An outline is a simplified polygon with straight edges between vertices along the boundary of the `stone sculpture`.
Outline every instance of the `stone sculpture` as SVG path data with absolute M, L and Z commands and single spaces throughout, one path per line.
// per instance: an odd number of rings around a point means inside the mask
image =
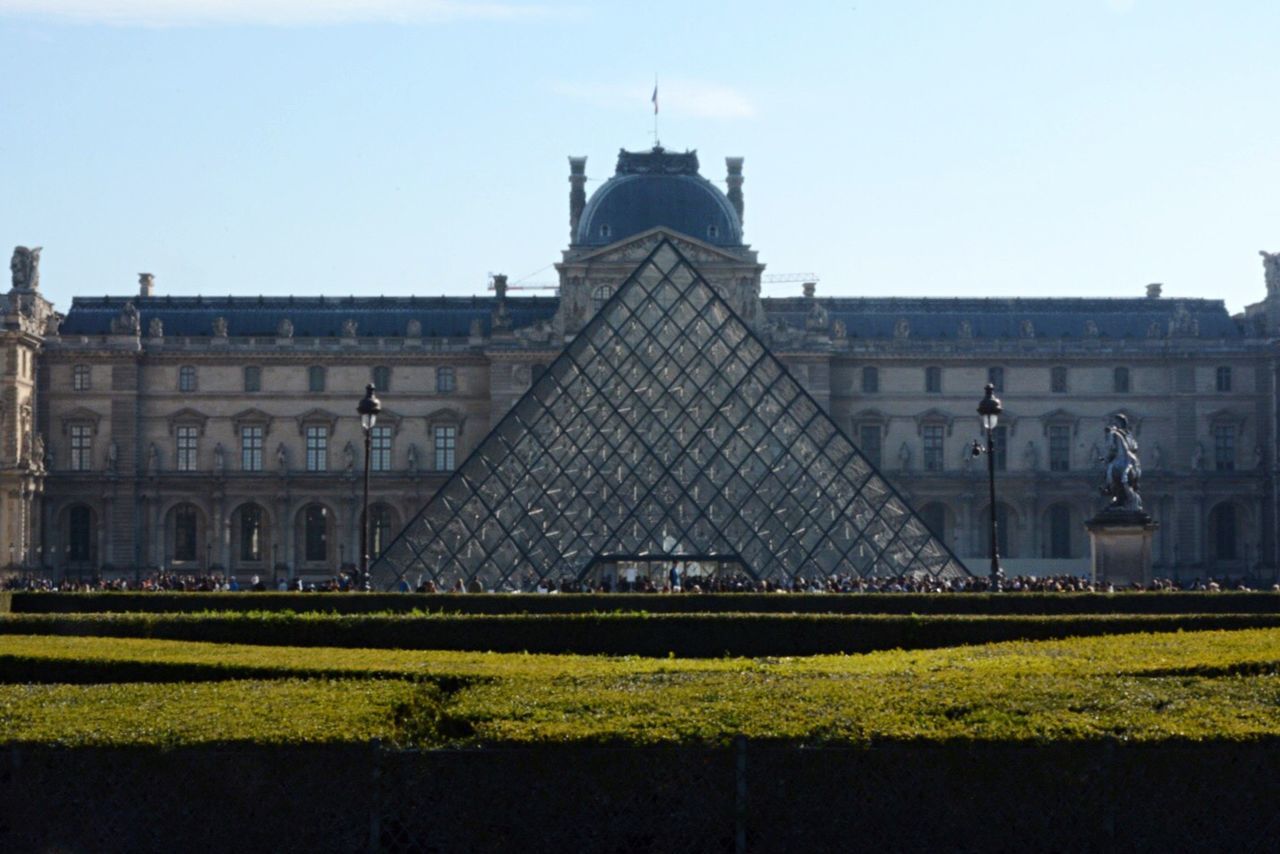
M 16 290 L 37 290 L 39 282 L 39 264 L 42 247 L 29 248 L 22 246 L 16 246 L 11 259 L 12 287 Z
M 1272 253 L 1261 249 L 1259 253 L 1263 260 L 1266 286 L 1269 293 L 1280 292 L 1280 252 Z
M 153 317 L 149 322 L 148 327 L 149 337 L 154 338 L 162 338 L 164 334 L 163 322 L 161 318 Z
M 225 317 L 219 316 L 213 319 L 212 324 L 212 331 L 214 336 L 220 338 L 224 338 L 228 336 L 228 323 Z
M 294 325 L 290 318 L 283 318 L 279 323 L 277 327 L 277 337 L 282 338 L 292 338 L 294 335 Z
M 356 337 L 358 329 L 358 324 L 354 319 L 348 318 L 342 322 L 341 329 L 341 336 L 344 338 L 352 338 Z

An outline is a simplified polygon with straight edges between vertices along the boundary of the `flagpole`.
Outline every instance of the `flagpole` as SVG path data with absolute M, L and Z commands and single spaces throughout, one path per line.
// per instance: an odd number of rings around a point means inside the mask
M 654 148 L 660 147 L 660 141 L 658 129 L 658 115 L 659 111 L 658 100 L 658 77 L 655 72 L 655 84 L 652 97 L 654 112 L 654 128 L 653 132 L 654 138 Z

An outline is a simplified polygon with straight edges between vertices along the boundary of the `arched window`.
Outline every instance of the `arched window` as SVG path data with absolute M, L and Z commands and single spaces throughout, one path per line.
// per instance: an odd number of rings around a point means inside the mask
M 389 544 L 393 535 L 392 526 L 392 513 L 391 508 L 384 504 L 375 504 L 369 508 L 369 548 L 371 558 L 376 559 Z
M 1058 559 L 1064 559 L 1073 557 L 1071 545 L 1071 515 L 1069 506 L 1062 504 L 1055 504 L 1048 509 L 1047 516 L 1047 549 L 1049 558 Z
M 68 526 L 67 557 L 69 561 L 78 562 L 85 562 L 92 561 L 95 532 L 93 509 L 85 505 L 75 505 L 68 510 Z
M 1212 556 L 1215 561 L 1232 561 L 1240 558 L 1238 516 L 1236 505 L 1230 502 L 1225 502 L 1214 507 L 1210 514 L 1209 524 L 1210 528 L 1210 544 L 1212 551 Z
M 613 293 L 612 287 L 607 285 L 603 285 L 595 288 L 592 295 L 593 311 L 597 313 L 611 297 Z
M 198 526 L 198 511 L 192 504 L 183 504 L 176 507 L 173 512 L 173 561 L 193 561 L 197 560 Z
M 455 369 L 450 366 L 442 366 L 437 368 L 436 373 L 436 390 L 440 393 L 450 393 L 456 390 L 456 376 Z
M 261 507 L 255 504 L 248 504 L 241 507 L 239 511 L 239 557 L 241 561 L 252 562 L 261 561 L 263 553 L 263 511 Z
M 372 372 L 372 383 L 377 391 L 384 392 L 390 390 L 391 370 L 390 366 L 375 366 Z
M 323 505 L 313 504 L 307 507 L 304 512 L 304 560 L 311 562 L 323 562 L 328 560 L 328 511 Z

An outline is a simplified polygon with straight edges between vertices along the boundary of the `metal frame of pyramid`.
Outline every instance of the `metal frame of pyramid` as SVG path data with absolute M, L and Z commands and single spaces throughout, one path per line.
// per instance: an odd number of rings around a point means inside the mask
M 489 589 L 511 589 L 530 572 L 544 580 L 580 579 L 600 559 L 708 559 L 736 561 L 752 576 L 781 582 L 834 575 L 967 577 L 969 573 L 766 346 L 665 237 L 380 556 L 370 571 L 375 585 L 390 588 L 415 573 L 444 586 L 460 580 Z

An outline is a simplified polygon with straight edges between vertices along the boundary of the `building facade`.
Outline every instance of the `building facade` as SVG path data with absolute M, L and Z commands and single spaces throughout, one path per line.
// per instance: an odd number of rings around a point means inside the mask
M 74 299 L 64 316 L 39 295 L 38 250 L 15 251 L 0 343 L 0 559 L 13 569 L 77 576 L 145 573 L 156 569 L 315 578 L 357 561 L 364 438 L 355 408 L 368 382 L 377 386 L 385 410 L 373 434 L 371 521 L 375 552 L 392 539 L 660 241 L 669 239 L 971 569 L 984 572 L 988 507 L 985 466 L 970 456 L 983 385 L 992 381 L 1006 406 L 997 437 L 999 543 L 1009 573 L 1087 572 L 1089 549 L 1082 522 L 1101 507 L 1099 451 L 1108 418 L 1125 411 L 1141 445 L 1145 506 L 1161 524 L 1154 546 L 1155 574 L 1188 580 L 1209 575 L 1275 580 L 1279 563 L 1276 487 L 1280 260 L 1264 252 L 1265 297 L 1236 318 L 1217 300 L 1163 298 L 1157 285 L 1133 299 L 820 298 L 811 282 L 795 298 L 761 298 L 764 265 L 743 238 L 744 204 L 742 158 L 727 158 L 726 193 L 701 176 L 695 153 L 621 152 L 614 175 L 586 198 L 586 158 L 570 158 L 570 239 L 559 263 L 556 297 L 517 297 L 497 275 L 492 297 L 167 297 L 145 273 L 131 295 Z

